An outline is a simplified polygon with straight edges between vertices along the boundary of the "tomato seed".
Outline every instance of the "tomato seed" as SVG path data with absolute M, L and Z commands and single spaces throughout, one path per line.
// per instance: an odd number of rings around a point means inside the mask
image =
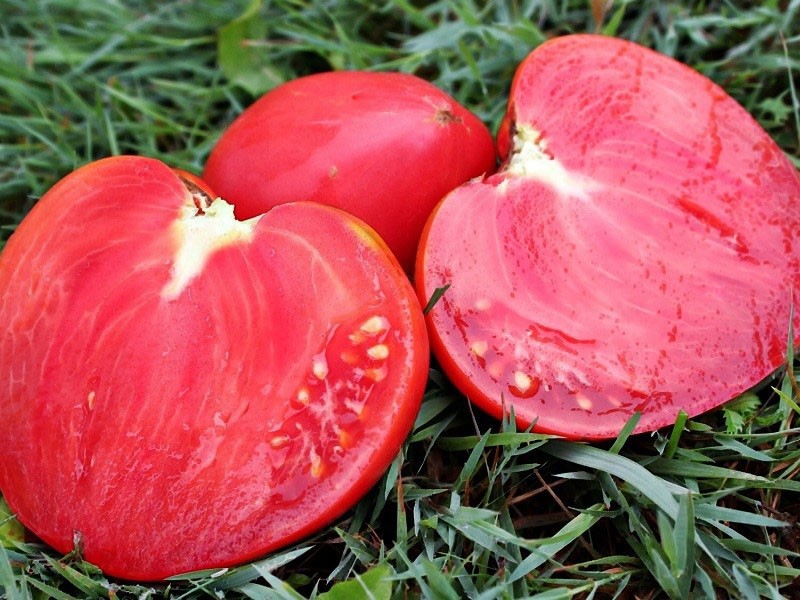
M 385 344 L 378 344 L 367 349 L 367 353 L 370 358 L 377 360 L 385 360 L 389 355 L 389 347 Z

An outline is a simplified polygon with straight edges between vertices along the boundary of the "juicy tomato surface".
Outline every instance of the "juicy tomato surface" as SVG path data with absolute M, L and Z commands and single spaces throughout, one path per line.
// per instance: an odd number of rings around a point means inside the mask
M 792 324 L 795 346 L 800 339 L 800 311 L 790 309 L 800 305 L 799 178 L 793 166 L 752 118 L 718 86 L 683 64 L 628 41 L 589 35 L 559 37 L 538 47 L 521 65 L 514 79 L 507 116 L 497 142 L 505 162 L 496 176 L 458 188 L 437 207 L 423 234 L 416 270 L 418 292 L 423 303 L 439 288 L 450 285 L 428 317 L 432 349 L 448 374 L 470 399 L 494 416 L 513 408 L 520 425 L 576 439 L 613 438 L 636 412 L 642 413 L 636 431 L 649 431 L 672 423 L 681 409 L 693 416 L 712 408 L 758 384 L 784 363 Z
M 250 218 L 286 201 L 311 200 L 338 207 L 364 220 L 383 238 L 406 270 L 411 272 L 419 237 L 432 208 L 450 191 L 469 179 L 495 171 L 495 151 L 491 134 L 478 118 L 433 84 L 407 74 L 343 71 L 317 74 L 293 80 L 269 92 L 242 113 L 223 134 L 212 151 L 202 176 L 218 193 L 234 204 L 237 217 Z
M 182 572 L 236 564 L 307 536 L 347 510 L 378 480 L 399 450 L 415 419 L 427 379 L 428 349 L 424 321 L 415 293 L 401 267 L 366 226 L 337 209 L 309 203 L 287 204 L 246 222 L 234 220 L 231 207 L 219 200 L 209 204 L 166 166 L 153 159 L 122 157 L 98 161 L 67 176 L 40 200 L 10 239 L 0 259 L 0 376 L 7 390 L 0 398 L 0 436 L 5 447 L 0 462 L 0 489 L 22 523 L 59 551 L 70 551 L 77 535 L 86 558 L 112 576 L 152 581 Z

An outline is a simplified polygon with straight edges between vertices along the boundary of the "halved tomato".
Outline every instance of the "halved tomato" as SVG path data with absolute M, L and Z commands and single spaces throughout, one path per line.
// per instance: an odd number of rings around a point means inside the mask
M 198 185 L 188 186 L 164 164 L 148 158 L 122 157 L 98 161 L 67 176 L 42 198 L 11 238 L 0 260 L 0 375 L 7 389 L 0 399 L 2 451 L 0 489 L 21 522 L 59 551 L 69 551 L 79 539 L 86 557 L 110 575 L 151 581 L 185 571 L 236 564 L 307 536 L 351 507 L 378 479 L 396 455 L 416 416 L 427 376 L 428 346 L 421 310 L 405 273 L 368 228 L 339 210 L 309 203 L 288 204 L 247 221 L 235 221 L 230 204 L 206 197 Z
M 222 135 L 209 157 L 202 178 L 234 205 L 238 218 L 249 218 L 281 203 L 307 199 L 340 208 L 366 221 L 386 242 L 404 268 L 411 272 L 421 231 L 432 209 L 448 192 L 469 179 L 495 171 L 495 150 L 491 134 L 478 118 L 435 85 L 409 74 L 349 71 L 337 71 L 303 77 L 281 85 L 247 108 Z
M 432 348 L 448 374 L 472 401 L 496 416 L 513 408 L 520 425 L 573 438 L 613 438 L 636 411 L 642 414 L 637 431 L 652 430 L 673 422 L 680 409 L 695 415 L 719 405 L 755 385 L 784 363 L 790 326 L 794 324 L 794 345 L 800 340 L 800 311 L 790 308 L 800 306 L 800 210 L 800 181 L 792 165 L 758 124 L 718 86 L 688 67 L 639 45 L 605 36 L 577 35 L 551 40 L 535 50 L 518 69 L 498 144 L 505 161 L 498 175 L 458 188 L 439 205 L 423 234 L 416 271 L 418 293 L 425 302 L 437 288 L 451 285 L 428 317 Z

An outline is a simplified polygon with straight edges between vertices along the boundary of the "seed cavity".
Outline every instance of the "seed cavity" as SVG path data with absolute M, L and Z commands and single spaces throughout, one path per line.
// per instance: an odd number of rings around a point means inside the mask
M 389 326 L 388 320 L 384 317 L 376 315 L 366 320 L 360 327 L 361 332 L 369 336 L 375 336 L 387 330 Z
M 513 372 L 513 383 L 508 383 L 508 391 L 517 398 L 526 399 L 533 397 L 539 390 L 541 383 L 539 379 L 534 377 L 523 371 L 518 370 Z
M 388 374 L 388 370 L 385 366 L 381 366 L 383 367 L 367 369 L 364 374 L 368 378 L 372 380 L 377 383 L 385 379 Z
M 283 447 L 288 443 L 290 438 L 286 435 L 279 435 L 273 437 L 270 441 L 270 446 L 277 449 Z
M 473 354 L 479 357 L 483 358 L 488 350 L 488 341 L 476 341 L 471 344 L 470 348 Z
M 379 336 L 387 331 L 389 327 L 388 319 L 379 315 L 373 315 L 361 324 L 357 330 L 348 336 L 349 340 L 355 345 L 363 343 L 367 338 Z
M 308 404 L 310 396 L 308 388 L 301 388 L 298 392 L 297 397 L 297 401 L 304 405 Z
M 475 309 L 479 311 L 484 311 L 488 310 L 491 306 L 491 301 L 487 298 L 479 298 L 474 304 Z
M 311 471 L 311 475 L 316 478 L 318 478 L 322 475 L 324 468 L 322 461 L 318 453 L 313 449 L 311 449 L 310 453 Z
M 95 391 L 91 391 L 88 393 L 87 400 L 87 404 L 89 411 L 93 410 L 96 395 Z
M 364 401 L 358 401 L 354 399 L 347 398 L 342 402 L 346 408 L 357 416 L 360 417 L 363 411 L 364 405 Z
M 502 375 L 504 368 L 504 364 L 500 361 L 495 361 L 488 366 L 487 371 L 491 377 L 492 377 L 496 380 Z
M 348 432 L 344 430 L 340 430 L 339 433 L 338 438 L 340 446 L 344 448 L 349 448 L 352 444 L 352 436 Z
M 389 354 L 389 347 L 385 344 L 378 344 L 367 349 L 367 353 L 370 358 L 377 360 L 384 360 L 388 358 Z
M 343 352 L 339 355 L 343 362 L 350 365 L 356 364 L 358 361 L 358 355 L 352 351 L 348 350 Z
M 588 411 L 592 409 L 593 405 L 592 401 L 587 397 L 583 395 L 576 395 L 576 401 L 579 407 L 584 410 Z
M 532 381 L 531 377 L 524 373 L 520 371 L 514 371 L 514 384 L 520 391 L 524 393 L 528 391 L 531 387 Z
M 329 371 L 327 362 L 323 356 L 314 357 L 312 365 L 312 371 L 315 377 L 321 380 L 325 379 Z

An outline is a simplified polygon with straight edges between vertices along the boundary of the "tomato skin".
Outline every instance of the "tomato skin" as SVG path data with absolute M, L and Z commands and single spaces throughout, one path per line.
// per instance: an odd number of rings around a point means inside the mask
M 377 481 L 398 452 L 415 419 L 427 378 L 428 344 L 420 307 L 404 272 L 364 224 L 336 209 L 310 203 L 286 204 L 247 224 L 216 232 L 209 243 L 216 245 L 195 273 L 191 259 L 204 251 L 190 244 L 204 234 L 196 223 L 211 216 L 217 205 L 196 216 L 193 197 L 171 169 L 153 159 L 118 157 L 92 163 L 66 177 L 41 199 L 11 237 L 0 259 L 0 316 L 6 325 L 0 337 L 0 373 L 8 388 L 0 400 L 0 436 L 5 441 L 0 466 L 0 490 L 22 523 L 60 552 L 71 551 L 75 533 L 79 531 L 85 558 L 114 577 L 155 581 L 184 571 L 235 565 L 305 537 L 344 513 Z M 178 259 L 186 247 L 194 250 L 187 264 Z
M 627 41 L 577 34 L 544 43 L 521 64 L 514 79 L 508 112 L 498 136 L 498 150 L 505 161 L 497 175 L 459 187 L 441 202 L 425 227 L 417 259 L 416 289 L 423 304 L 439 287 L 451 286 L 427 317 L 432 349 L 448 376 L 474 403 L 496 417 L 513 407 L 519 426 L 576 439 L 614 438 L 635 412 L 641 412 L 637 433 L 672 424 L 681 409 L 693 416 L 713 408 L 758 384 L 784 363 L 789 325 L 794 325 L 794 346 L 800 344 L 800 315 L 790 307 L 800 302 L 800 246 L 794 241 L 800 222 L 796 208 L 800 186 L 797 172 L 759 125 L 719 87 L 684 65 Z
M 223 134 L 211 152 L 202 178 L 234 205 L 238 218 L 249 218 L 279 204 L 299 200 L 312 200 L 340 208 L 364 220 L 385 240 L 407 272 L 411 270 L 421 229 L 434 206 L 451 190 L 469 179 L 495 171 L 495 152 L 491 134 L 477 117 L 435 86 L 410 74 L 340 71 L 298 78 L 269 92 L 242 113 Z

